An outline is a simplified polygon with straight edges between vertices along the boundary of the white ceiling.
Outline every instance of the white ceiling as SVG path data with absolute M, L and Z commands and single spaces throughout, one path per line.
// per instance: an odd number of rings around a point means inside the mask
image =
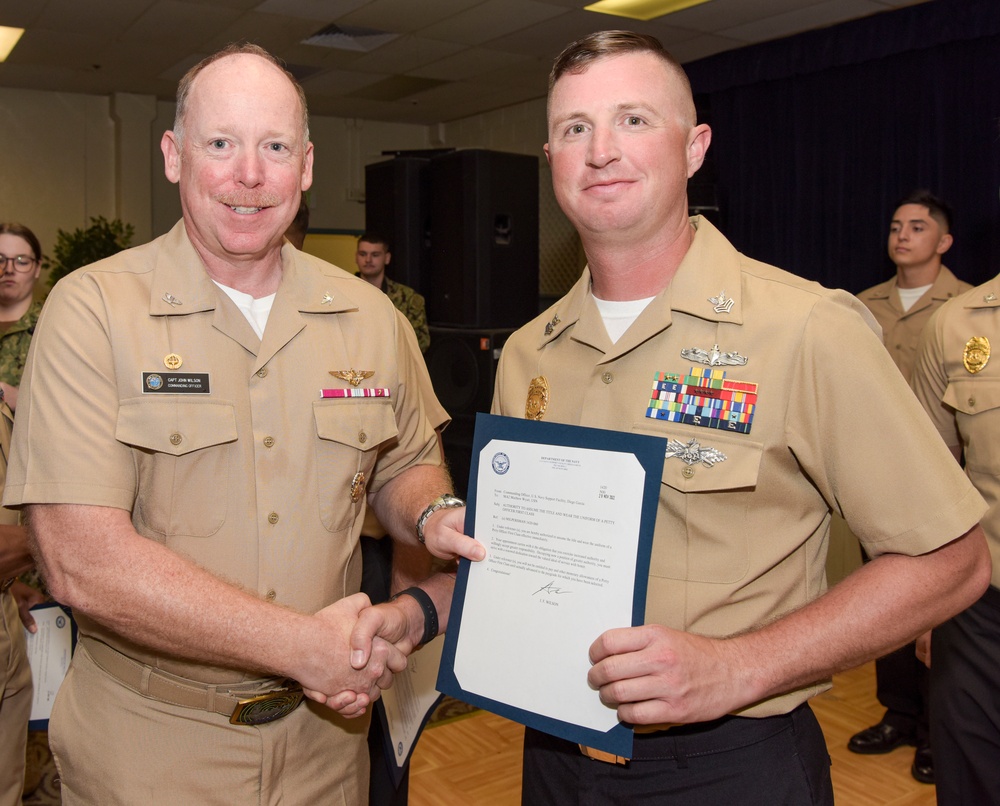
M 646 23 L 582 10 L 591 0 L 117 0 L 0 0 L 0 24 L 28 29 L 6 63 L 0 64 L 0 86 L 101 94 L 120 92 L 150 94 L 172 101 L 178 79 L 198 60 L 233 41 L 251 39 L 285 60 L 304 85 L 313 114 L 426 124 L 449 121 L 545 95 L 550 62 L 567 43 L 587 33 L 606 28 L 627 28 L 657 36 L 682 62 L 925 1 L 917 0 L 716 0 Z M 343 27 L 376 29 L 396 36 L 367 53 L 301 43 L 331 23 Z

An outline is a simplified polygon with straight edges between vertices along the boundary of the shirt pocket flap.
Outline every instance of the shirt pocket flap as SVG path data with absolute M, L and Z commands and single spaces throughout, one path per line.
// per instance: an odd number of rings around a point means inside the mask
M 951 381 L 948 385 L 942 398 L 944 403 L 963 414 L 974 415 L 1000 407 L 1000 380 L 988 379 L 976 379 L 971 377 Z
M 208 447 L 235 441 L 237 437 L 236 418 L 233 404 L 223 401 L 153 398 L 144 398 L 121 401 L 116 426 L 116 439 L 124 444 L 168 455 L 179 456 Z
M 668 443 L 662 474 L 662 483 L 682 492 L 691 493 L 754 488 L 757 483 L 763 452 L 763 444 L 743 439 L 739 440 L 719 434 L 716 430 L 705 429 L 707 434 L 694 436 L 689 432 L 658 432 L 656 436 L 667 437 Z
M 344 400 L 329 399 L 313 402 L 318 437 L 362 451 L 374 448 L 399 435 L 394 411 L 389 401 L 378 399 L 349 398 Z

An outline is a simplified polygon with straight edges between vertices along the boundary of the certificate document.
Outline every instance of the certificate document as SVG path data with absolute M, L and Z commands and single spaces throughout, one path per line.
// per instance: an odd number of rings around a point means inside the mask
M 435 689 L 443 645 L 443 637 L 431 641 L 410 655 L 406 670 L 394 676 L 392 687 L 382 692 L 380 700 L 376 702 L 376 717 L 382 720 L 386 748 L 385 759 L 397 787 L 401 781 L 405 766 L 415 746 L 423 727 L 441 698 L 441 694 Z
M 56 602 L 48 602 L 32 608 L 31 613 L 39 630 L 33 634 L 25 631 L 29 662 L 31 668 L 34 691 L 29 727 L 33 730 L 46 730 L 57 692 L 68 670 L 76 642 L 76 626 L 69 612 Z
M 554 735 L 623 756 L 631 756 L 632 733 L 587 683 L 590 644 L 606 629 L 643 624 L 650 554 L 666 444 L 662 438 L 481 414 L 477 416 L 465 530 L 486 545 L 486 560 L 460 563 L 438 683 L 439 691 Z

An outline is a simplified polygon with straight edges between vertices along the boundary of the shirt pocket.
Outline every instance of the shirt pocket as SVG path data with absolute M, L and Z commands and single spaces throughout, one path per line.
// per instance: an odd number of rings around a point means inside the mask
M 317 436 L 316 445 L 316 464 L 318 475 L 319 512 L 324 527 L 332 532 L 343 529 L 358 515 L 374 471 L 380 448 L 399 436 L 393 407 L 388 400 L 375 398 L 346 398 L 314 401 L 313 406 Z
M 132 448 L 137 470 L 137 497 L 134 515 L 149 528 L 163 535 L 205 537 L 215 534 L 225 522 L 230 494 L 230 471 L 235 453 L 229 445 L 237 440 L 236 414 L 232 404 L 224 401 L 196 400 L 172 398 L 143 398 L 121 401 L 116 426 L 116 439 Z
M 996 441 L 992 436 L 1000 432 L 1000 379 L 971 377 L 951 380 L 942 398 L 944 403 L 955 409 L 958 428 L 963 437 L 965 466 L 969 472 L 997 475 L 1000 471 L 1000 453 L 996 449 Z
M 659 430 L 654 435 L 667 438 L 669 455 L 665 458 L 661 478 L 661 491 L 651 565 L 651 575 L 694 582 L 733 583 L 745 578 L 750 566 L 750 535 L 762 515 L 757 487 L 764 445 L 744 439 L 737 439 L 709 429 L 697 434 L 688 429 L 683 431 Z M 644 433 L 654 433 L 646 428 L 634 428 Z M 684 458 L 673 454 L 683 452 Z

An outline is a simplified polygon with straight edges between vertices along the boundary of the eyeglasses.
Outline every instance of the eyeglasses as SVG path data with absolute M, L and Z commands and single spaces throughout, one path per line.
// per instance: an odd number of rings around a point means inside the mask
M 25 255 L 7 256 L 0 254 L 0 267 L 2 267 L 2 271 L 6 272 L 9 263 L 15 272 L 24 273 L 30 271 L 35 263 L 37 262 L 35 258 Z

